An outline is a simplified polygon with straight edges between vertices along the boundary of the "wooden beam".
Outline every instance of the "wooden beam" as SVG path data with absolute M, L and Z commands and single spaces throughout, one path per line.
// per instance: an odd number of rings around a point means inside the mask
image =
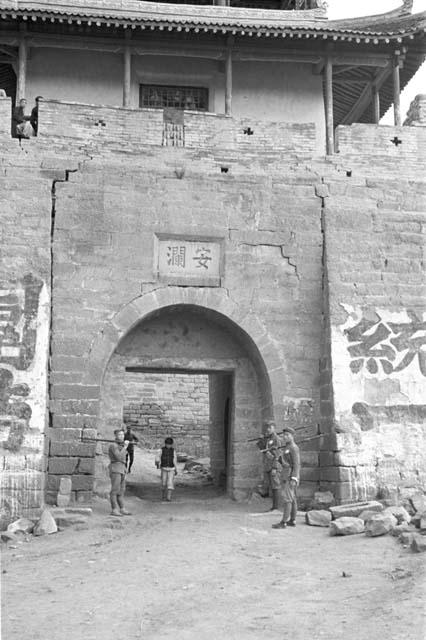
M 131 97 L 131 62 L 132 54 L 130 46 L 131 32 L 128 30 L 126 30 L 125 35 L 125 42 L 123 60 L 123 107 L 130 107 Z
M 22 23 L 20 26 L 20 32 L 18 54 L 18 62 L 17 85 L 17 97 L 16 95 L 18 101 L 23 98 L 25 98 L 26 87 L 27 65 L 27 57 L 28 53 L 27 49 L 26 32 L 26 24 Z
M 394 113 L 394 126 L 401 126 L 401 116 L 400 93 L 400 63 L 399 56 L 395 55 L 393 62 L 393 91 Z
M 373 86 L 373 120 L 375 124 L 379 124 L 380 118 L 380 96 L 379 89 L 375 86 Z
M 325 108 L 326 130 L 326 151 L 327 155 L 332 155 L 334 152 L 334 128 L 333 105 L 333 66 L 331 57 L 329 55 L 326 59 L 324 72 L 325 94 Z
M 228 45 L 226 53 L 225 68 L 225 115 L 231 116 L 232 112 L 232 100 L 233 78 L 233 53 L 232 48 L 234 39 L 231 36 L 228 40 Z
M 350 124 L 357 121 L 362 115 L 364 113 L 371 101 L 373 87 L 379 90 L 389 76 L 392 72 L 392 63 L 390 62 L 386 68 L 378 70 L 373 79 L 362 91 L 358 99 L 351 108 L 349 112 L 341 119 L 341 124 Z
M 345 66 L 354 68 L 361 67 L 375 67 L 373 68 L 385 67 L 388 65 L 390 58 L 388 54 L 382 54 L 378 53 L 373 56 L 369 55 L 361 55 L 343 54 L 338 55 L 334 54 L 331 58 L 333 66 L 333 74 L 335 66 Z M 314 65 L 312 70 L 314 75 L 320 75 L 324 69 L 326 57 L 322 54 L 321 60 Z
M 195 42 L 180 45 L 166 37 L 148 43 L 145 39 L 136 39 L 134 32 L 130 46 L 132 55 L 156 55 L 202 58 L 216 60 L 226 60 L 226 47 L 223 39 L 221 44 L 200 46 Z M 28 47 L 37 47 L 97 51 L 117 53 L 123 52 L 126 45 L 122 38 L 114 38 L 61 35 L 28 33 L 27 38 Z M 260 52 L 254 47 L 240 45 L 233 48 L 233 60 L 245 61 L 274 62 L 298 62 L 306 64 L 311 64 L 316 68 L 322 70 L 324 64 L 323 60 L 324 52 L 310 48 L 299 51 L 293 49 L 274 47 L 269 47 L 267 51 Z M 340 65 L 383 67 L 389 62 L 389 56 L 384 54 L 377 54 L 373 57 L 369 56 L 356 56 L 344 54 L 336 58 Z M 20 36 L 18 32 L 11 32 L 0 36 L 0 44 L 18 47 Z

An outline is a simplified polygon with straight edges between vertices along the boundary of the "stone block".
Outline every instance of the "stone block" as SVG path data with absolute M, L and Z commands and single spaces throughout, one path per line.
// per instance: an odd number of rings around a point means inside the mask
M 46 483 L 46 491 L 54 496 L 56 500 L 56 495 L 59 489 L 61 477 L 58 475 L 48 475 Z M 50 501 L 49 504 L 51 504 Z
M 411 549 L 415 552 L 419 553 L 426 552 L 426 536 L 423 536 L 419 534 L 414 533 L 413 536 L 411 543 Z
M 388 513 L 394 516 L 397 520 L 397 524 L 399 525 L 403 523 L 410 523 L 411 517 L 407 511 L 403 506 L 391 506 L 384 509 L 383 513 Z
M 326 510 L 312 510 L 305 513 L 305 520 L 307 524 L 312 526 L 327 527 L 329 526 L 332 520 L 332 517 L 330 512 Z
M 92 457 L 95 455 L 96 447 L 96 443 L 60 442 L 50 442 L 50 457 L 56 457 Z
M 332 467 L 336 464 L 334 452 L 330 451 L 320 451 L 319 456 L 320 466 L 323 467 Z
M 329 197 L 330 193 L 328 184 L 320 183 L 315 185 L 315 195 L 320 198 L 324 198 Z
M 308 467 L 304 467 L 302 466 L 300 473 L 300 478 L 301 482 L 307 481 L 312 482 L 318 482 L 319 480 L 320 475 L 320 471 L 318 468 Z
M 81 441 L 81 429 L 71 428 L 53 428 L 49 430 L 49 437 L 51 442 L 60 442 Z
M 393 537 L 400 537 L 402 533 L 410 532 L 414 532 L 414 528 L 409 524 L 404 522 L 405 523 L 397 524 L 390 532 Z
M 32 520 L 28 519 L 29 518 L 22 517 L 8 525 L 7 531 L 14 534 L 18 532 L 28 534 L 32 532 L 34 528 L 34 524 Z
M 68 495 L 71 493 L 72 487 L 72 481 L 70 477 L 61 477 L 60 480 L 59 485 L 58 492 L 63 495 Z
M 421 513 L 426 512 L 426 496 L 422 493 L 417 493 L 417 494 L 410 496 L 409 500 L 413 508 L 416 513 Z
M 72 478 L 72 491 L 92 491 L 94 482 L 93 476 L 87 475 L 74 475 Z
M 46 535 L 58 532 L 58 529 L 55 520 L 49 510 L 45 509 L 42 513 L 40 519 L 36 524 L 32 533 L 36 536 Z
M 72 475 L 77 467 L 78 458 L 74 457 L 50 457 L 48 463 L 48 472 L 53 475 Z
M 358 517 L 362 519 L 363 519 L 364 522 L 368 522 L 377 512 L 370 509 L 368 509 L 361 512 Z
M 344 467 L 340 466 L 338 467 L 328 467 L 320 468 L 320 475 L 321 481 L 341 483 L 348 482 L 351 480 L 354 474 L 354 467 Z
M 61 514 L 55 515 L 55 521 L 58 527 L 62 529 L 77 525 L 83 524 L 87 523 L 87 517 L 81 514 L 73 513 L 66 513 L 62 515 Z
M 322 509 L 326 508 L 327 509 L 335 504 L 335 499 L 333 493 L 329 491 L 317 491 L 314 495 L 314 501 L 317 508 Z
M 366 535 L 373 537 L 381 536 L 386 534 L 390 532 L 397 524 L 397 520 L 392 514 L 386 513 L 378 513 L 371 517 L 366 524 Z
M 93 508 L 80 506 L 80 507 L 73 506 L 71 507 L 65 508 L 65 513 L 70 514 L 77 514 L 81 515 L 88 516 L 88 517 L 93 515 L 93 510 L 91 509 Z
M 93 498 L 93 491 L 76 491 L 74 497 L 74 502 L 81 504 L 90 504 Z
M 100 389 L 99 385 L 89 385 L 67 384 L 59 384 L 53 385 L 52 394 L 52 398 L 56 399 L 85 400 L 91 400 L 99 398 L 100 393 Z
M 62 494 L 58 493 L 56 500 L 56 503 L 58 507 L 62 508 L 67 507 L 70 503 L 71 498 L 71 494 Z
M 94 474 L 95 472 L 95 465 L 96 463 L 95 458 L 80 458 L 78 464 L 78 466 L 76 472 L 79 474 Z
M 333 520 L 330 524 L 330 535 L 335 536 L 346 535 L 350 535 L 363 533 L 365 528 L 364 522 L 361 518 L 347 516 L 349 517 L 341 517 L 336 520 Z
M 383 506 L 380 502 L 374 501 L 369 501 L 367 502 L 360 502 L 330 507 L 333 519 L 344 517 L 358 517 L 362 512 L 367 510 L 377 512 L 383 512 Z

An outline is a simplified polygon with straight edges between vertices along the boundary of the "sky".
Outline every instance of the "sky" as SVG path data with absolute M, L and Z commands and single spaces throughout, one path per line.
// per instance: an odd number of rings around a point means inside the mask
M 403 4 L 403 0 L 327 0 L 329 19 L 336 19 L 385 13 L 392 10 Z M 426 93 L 426 62 L 425 62 L 401 94 L 401 105 L 402 119 L 404 119 L 411 102 L 418 93 Z M 426 0 L 414 0 L 413 13 L 426 11 Z M 393 114 L 391 108 L 382 119 L 380 123 L 393 125 Z

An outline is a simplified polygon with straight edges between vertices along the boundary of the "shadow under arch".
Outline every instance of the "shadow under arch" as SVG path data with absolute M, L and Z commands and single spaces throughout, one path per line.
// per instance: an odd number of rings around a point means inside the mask
M 277 383 L 280 373 L 283 384 L 284 372 L 275 349 L 263 325 L 251 314 L 243 315 L 224 290 L 174 287 L 168 287 L 138 297 L 123 307 L 111 320 L 109 324 L 97 338 L 91 347 L 86 374 L 86 382 L 91 385 L 97 384 L 102 389 L 106 373 L 113 354 L 117 354 L 133 331 L 167 314 L 197 313 L 212 325 L 231 335 L 241 345 L 246 357 L 251 363 L 256 373 L 259 391 L 256 412 L 251 406 L 245 390 L 248 386 L 240 359 L 224 365 L 209 359 L 192 360 L 189 368 L 200 370 L 234 370 L 235 381 L 234 405 L 233 410 L 231 459 L 228 492 L 231 496 L 238 499 L 246 495 L 258 481 L 259 456 L 253 444 L 249 445 L 245 442 L 248 437 L 254 437 L 260 432 L 262 419 L 274 417 L 283 387 Z M 131 363 L 167 369 L 179 369 L 188 366 L 183 359 L 163 359 L 159 357 L 150 362 L 133 359 Z M 101 402 L 99 425 L 107 423 Z

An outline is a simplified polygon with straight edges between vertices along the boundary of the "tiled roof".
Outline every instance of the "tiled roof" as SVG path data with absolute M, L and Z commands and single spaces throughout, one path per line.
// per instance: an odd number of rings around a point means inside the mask
M 411 15 L 406 7 L 412 3 L 408 0 L 397 10 L 382 15 L 344 20 L 327 20 L 322 9 L 295 11 L 281 11 L 212 6 L 186 5 L 176 5 L 129 0 L 0 0 L 0 14 L 5 18 L 11 16 L 21 16 L 25 19 L 49 21 L 94 23 L 98 25 L 121 24 L 129 24 L 135 27 L 176 31 L 208 31 L 257 36 L 282 35 L 297 33 L 301 37 L 330 37 L 341 40 L 389 40 L 426 32 L 426 13 Z

